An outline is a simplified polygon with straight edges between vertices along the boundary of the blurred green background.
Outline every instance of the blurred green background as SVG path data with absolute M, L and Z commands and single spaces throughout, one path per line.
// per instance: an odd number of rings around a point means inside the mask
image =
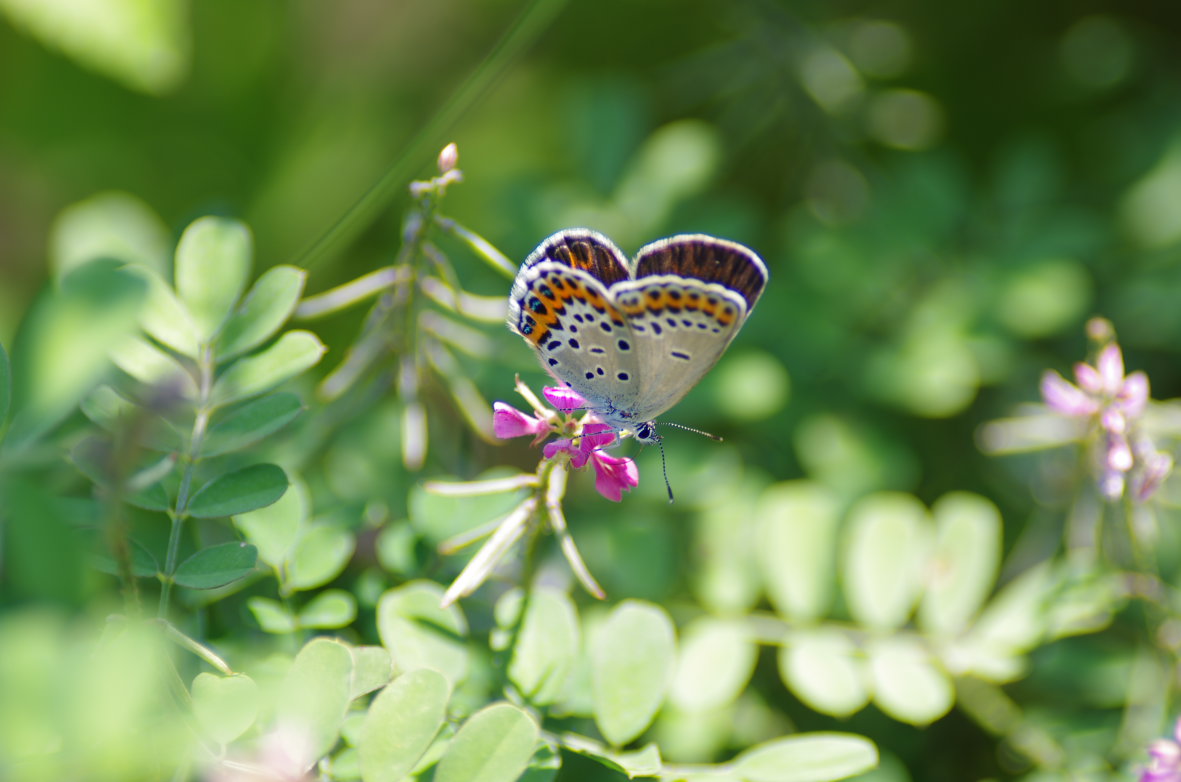
M 1084 321 L 1095 313 L 1112 318 L 1131 368 L 1147 369 L 1158 400 L 1177 396 L 1181 309 L 1181 11 L 1170 3 L 856 2 L 685 0 L 559 2 L 166 0 L 0 0 L 0 341 L 7 345 L 49 271 L 54 221 L 64 208 L 104 191 L 121 190 L 150 205 L 176 237 L 192 219 L 211 212 L 240 218 L 255 232 L 256 272 L 279 263 L 309 264 L 308 292 L 322 291 L 391 262 L 399 244 L 410 178 L 432 175 L 436 151 L 455 140 L 465 181 L 449 191 L 443 210 L 518 261 L 552 231 L 581 224 L 600 229 L 629 253 L 652 239 L 678 232 L 706 232 L 744 242 L 766 258 L 772 279 L 760 306 L 715 371 L 665 419 L 723 434 L 724 447 L 674 432 L 668 439 L 672 482 L 691 507 L 721 474 L 728 492 L 804 476 L 850 500 L 875 489 L 910 491 L 927 503 L 954 489 L 980 492 L 1002 508 L 1007 546 L 1032 529 L 1042 552 L 1057 487 L 1030 489 L 1042 475 L 1026 459 L 985 457 L 974 444 L 979 425 L 1037 397 L 1037 378 L 1047 366 L 1063 371 L 1085 355 Z M 578 486 L 583 548 L 612 594 L 666 599 L 688 567 L 681 533 L 651 520 L 664 511 L 655 453 L 639 456 L 643 482 L 619 510 Z M 316 482 L 357 506 L 378 492 L 399 517 L 413 476 L 399 468 L 396 409 L 378 406 L 325 447 Z M 954 713 L 927 735 L 889 722 L 894 751 L 929 756 L 932 780 L 978 754 L 982 779 L 998 763 L 976 728 Z M 484 447 L 443 424 L 434 429 L 428 474 L 468 476 L 490 463 L 531 464 L 533 452 Z M 489 366 L 468 368 L 489 399 L 511 399 L 513 370 L 542 379 L 526 346 L 493 326 Z M 325 247 L 317 244 L 379 179 L 394 177 L 353 235 Z M 334 365 L 359 328 L 361 310 L 316 324 Z M 468 291 L 507 295 L 507 282 L 471 262 L 460 266 Z M 535 31 L 495 48 L 528 8 Z M 889 720 L 865 715 L 850 728 L 872 734 Z

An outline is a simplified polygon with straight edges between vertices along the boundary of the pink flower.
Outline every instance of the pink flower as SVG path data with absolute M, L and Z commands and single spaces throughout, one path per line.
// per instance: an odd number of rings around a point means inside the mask
M 1145 411 L 1149 397 L 1148 375 L 1140 371 L 1125 376 L 1125 367 L 1121 350 L 1117 343 L 1111 341 L 1099 352 L 1094 366 L 1083 363 L 1077 363 L 1073 369 L 1077 385 L 1071 384 L 1055 371 L 1048 371 L 1043 374 L 1041 388 L 1043 399 L 1050 408 L 1064 415 L 1094 419 L 1102 436 L 1104 453 L 1100 466 L 1099 486 L 1104 495 L 1113 500 L 1123 494 L 1129 473 L 1139 465 L 1140 473 L 1136 478 L 1136 496 L 1145 498 L 1157 488 L 1172 467 L 1172 459 L 1152 449 L 1133 451 L 1128 437 L 1133 424 Z
M 569 432 L 571 436 L 551 441 L 543 447 L 543 457 L 548 460 L 559 458 L 563 453 L 572 469 L 583 469 L 589 463 L 595 470 L 597 491 L 604 497 L 615 502 L 621 502 L 623 492 L 638 486 L 638 470 L 633 459 L 608 455 L 602 449 L 617 441 L 618 435 L 614 429 L 588 415 L 580 421 L 569 413 L 588 407 L 586 400 L 569 387 L 545 387 L 542 394 L 562 416 L 547 420 L 549 412 L 533 398 L 538 415 L 533 417 L 502 402 L 494 403 L 494 432 L 500 439 L 534 435 L 534 446 L 551 432 Z
M 1174 737 L 1170 739 L 1158 739 L 1149 745 L 1148 752 L 1152 756 L 1152 760 L 1148 768 L 1144 769 L 1140 777 L 1140 782 L 1181 782 L 1181 719 L 1174 726 Z
M 493 426 L 495 436 L 502 439 L 507 439 L 533 435 L 535 445 L 552 431 L 547 421 L 524 413 L 503 402 L 496 401 L 494 405 Z

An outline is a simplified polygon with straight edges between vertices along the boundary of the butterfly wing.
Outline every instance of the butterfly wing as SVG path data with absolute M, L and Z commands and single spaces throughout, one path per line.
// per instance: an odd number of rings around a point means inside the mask
M 612 303 L 605 280 L 626 280 L 630 274 L 621 252 L 608 240 L 589 230 L 575 229 L 550 236 L 524 263 L 514 283 L 509 306 L 509 326 L 535 347 L 543 367 L 559 380 L 565 382 L 585 397 L 590 407 L 608 423 L 622 426 L 630 418 L 629 411 L 634 407 L 640 385 L 636 353 L 627 320 Z
M 641 250 L 635 261 L 636 279 L 615 284 L 610 290 L 617 309 L 624 314 L 633 335 L 638 365 L 644 368 L 636 397 L 640 404 L 633 410 L 638 420 L 649 420 L 666 411 L 683 398 L 717 362 L 739 330 L 765 287 L 768 272 L 760 258 L 742 245 L 702 235 L 682 235 L 650 244 Z

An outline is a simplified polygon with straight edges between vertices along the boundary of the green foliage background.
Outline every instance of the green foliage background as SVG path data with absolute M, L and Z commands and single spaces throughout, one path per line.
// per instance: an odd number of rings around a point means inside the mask
M 810 693 L 769 639 L 722 654 L 700 681 L 727 673 L 738 681 L 711 722 L 684 691 L 650 734 L 686 762 L 713 762 L 783 733 L 832 729 L 871 737 L 885 759 L 872 780 L 1129 779 L 1148 739 L 1167 732 L 1176 686 L 1177 490 L 1169 483 L 1148 510 L 1129 511 L 1132 543 L 1081 545 L 1063 532 L 1094 500 L 1087 461 L 1074 450 L 1000 456 L 981 452 L 981 426 L 1037 399 L 1040 374 L 1088 357 L 1083 324 L 1096 313 L 1113 321 L 1129 367 L 1148 371 L 1156 400 L 1176 397 L 1181 311 L 1181 19 L 1169 4 L 816 3 L 758 0 L 336 2 L 0 0 L 0 341 L 13 356 L 15 399 L 21 403 L 21 326 L 78 251 L 62 228 L 64 209 L 111 190 L 130 194 L 132 207 L 95 229 L 105 246 L 166 259 L 188 224 L 209 213 L 241 220 L 253 232 L 253 278 L 280 264 L 306 269 L 309 296 L 394 263 L 418 203 L 406 185 L 435 174 L 434 154 L 456 141 L 464 182 L 451 185 L 438 209 L 518 262 L 549 233 L 588 224 L 630 251 L 673 232 L 709 232 L 755 247 L 772 272 L 766 295 L 721 364 L 666 419 L 724 435 L 724 445 L 669 430 L 666 445 L 677 505 L 667 507 L 655 451 L 638 454 L 642 483 L 616 507 L 594 494 L 588 475 L 573 475 L 565 506 L 573 535 L 613 604 L 632 597 L 663 605 L 681 633 L 703 619 L 782 622 L 823 659 L 831 623 L 857 634 L 961 639 L 994 586 L 1052 570 L 1026 636 L 1007 638 L 1016 669 L 1002 676 L 980 660 L 907 685 L 955 688 L 947 709 L 911 690 L 866 707 L 858 691 Z M 265 461 L 297 476 L 285 497 L 313 554 L 267 553 L 265 515 L 193 531 L 180 556 L 248 539 L 263 562 L 238 586 L 184 579 L 176 624 L 261 680 L 271 680 L 316 633 L 329 632 L 360 646 L 384 644 L 379 607 L 389 590 L 423 578 L 445 587 L 463 563 L 437 553 L 438 542 L 508 511 L 510 500 L 468 504 L 424 492 L 423 479 L 471 479 L 494 467 L 532 470 L 537 451 L 476 436 L 462 418 L 455 376 L 486 398 L 513 401 L 514 372 L 539 388 L 543 377 L 526 346 L 493 321 L 457 338 L 479 356 L 422 376 L 430 445 L 422 469 L 408 469 L 395 354 L 385 355 L 341 403 L 320 402 L 316 384 L 347 355 L 366 319 L 364 306 L 301 324 L 327 346 L 325 360 L 287 385 L 307 406 L 302 416 L 224 472 Z M 75 631 L 65 618 L 121 611 L 119 586 L 70 545 L 55 550 L 52 524 L 31 540 L 4 533 L 0 609 L 29 634 L 23 660 Z M 870 574 L 859 599 L 856 578 L 882 563 L 846 554 L 877 534 L 904 559 L 959 512 L 976 520 L 982 571 L 961 627 L 944 618 L 930 582 L 903 589 L 901 617 L 856 602 L 901 574 Z M 90 424 L 64 400 L 57 432 L 24 432 L 38 447 L 0 466 L 37 477 L 46 494 L 9 490 L 1 513 L 71 519 L 45 496 L 85 501 L 93 492 L 76 445 Z M 468 292 L 502 298 L 510 285 L 452 235 L 437 237 Z M 492 617 L 501 582 L 465 601 L 475 640 L 513 622 Z M 162 562 L 169 529 L 135 510 L 126 524 Z M 142 295 L 132 282 L 105 279 L 95 314 Z M 454 696 L 451 712 L 467 716 L 492 697 L 486 681 Z M 600 778 L 613 772 L 571 755 L 560 778 Z M 78 345 L 51 344 L 47 364 L 79 362 Z M 856 539 L 858 513 L 888 520 Z M 574 589 L 589 624 L 607 615 Z M 766 535 L 782 544 L 782 561 L 766 555 Z M 186 684 L 206 668 L 180 662 Z M 1151 552 L 1132 565 L 1120 546 Z

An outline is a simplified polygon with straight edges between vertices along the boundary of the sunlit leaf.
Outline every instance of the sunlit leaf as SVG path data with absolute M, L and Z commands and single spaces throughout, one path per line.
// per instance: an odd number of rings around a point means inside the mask
M 761 519 L 759 561 L 770 600 L 782 615 L 793 620 L 805 621 L 824 616 L 831 603 L 836 580 L 836 535 L 840 519 L 836 499 L 820 484 L 799 481 L 775 485 L 765 492 L 758 514 Z
M 851 715 L 865 706 L 869 700 L 868 676 L 861 653 L 854 645 L 847 634 L 835 629 L 821 628 L 794 630 L 780 648 L 778 659 L 781 678 L 801 701 L 817 711 L 839 717 Z
M 952 682 L 946 673 L 916 640 L 900 637 L 873 640 L 868 647 L 868 668 L 872 681 L 874 702 L 885 712 L 896 719 L 916 725 L 925 725 L 944 715 L 953 705 L 955 696 Z
M 825 782 L 842 779 L 867 771 L 877 765 L 878 759 L 877 749 L 871 741 L 857 735 L 836 733 L 810 733 L 774 740 L 747 750 L 727 765 L 729 771 L 740 779 L 752 782 Z
M 526 767 L 535 750 L 539 735 L 538 726 L 526 712 L 508 703 L 495 703 L 478 712 L 466 721 L 452 740 L 437 767 L 434 776 L 435 782 L 514 782 Z
M 253 572 L 257 558 L 257 550 L 252 546 L 244 543 L 230 542 L 203 549 L 197 552 L 179 565 L 173 579 L 178 585 L 195 589 L 211 589 L 227 585 L 241 579 Z
M 194 680 L 191 689 L 194 715 L 206 736 L 221 744 L 227 744 L 246 731 L 254 722 L 259 707 L 259 690 L 253 679 L 243 674 L 225 677 L 201 672 Z
M 326 584 L 341 573 L 353 552 L 355 543 L 353 536 L 347 531 L 329 523 L 320 523 L 304 529 L 287 560 L 287 587 L 294 589 L 306 590 Z
M 284 334 L 272 345 L 260 352 L 237 360 L 215 382 L 213 392 L 214 403 L 219 406 L 251 397 L 263 393 L 314 366 L 320 359 L 326 348 L 313 333 L 305 331 L 291 331 Z
M 169 231 L 157 214 L 142 200 L 125 192 L 109 191 L 99 193 L 63 208 L 50 227 L 49 248 L 50 267 L 56 279 L 60 279 L 81 266 L 94 260 L 111 259 L 137 266 L 160 275 L 165 273 L 170 240 Z
M 671 701 L 685 710 L 701 710 L 718 708 L 736 699 L 749 680 L 756 662 L 757 648 L 747 628 L 741 622 L 703 616 L 684 627 L 675 673 L 670 692 Z
M 287 755 L 301 771 L 306 770 L 327 753 L 336 742 L 351 696 L 352 656 L 347 646 L 333 640 L 315 639 L 304 646 L 296 657 L 279 689 L 276 709 L 277 735 Z
M 149 284 L 149 295 L 141 319 L 141 324 L 145 332 L 162 344 L 183 355 L 193 359 L 197 357 L 199 345 L 199 334 L 187 309 L 177 296 L 173 288 L 167 284 L 161 275 L 144 269 L 137 270 Z
M 247 292 L 240 305 L 231 315 L 218 339 L 216 350 L 216 360 L 220 363 L 256 347 L 275 334 L 291 315 L 302 292 L 307 272 L 292 266 L 276 266 L 264 273 Z
M 879 493 L 862 500 L 849 513 L 848 542 L 842 568 L 842 573 L 849 610 L 857 621 L 876 628 L 891 629 L 902 625 L 909 616 L 920 590 L 929 549 L 930 521 L 926 508 L 910 494 Z
M 187 508 L 190 515 L 199 518 L 217 518 L 243 513 L 267 506 L 277 501 L 287 489 L 288 479 L 282 468 L 272 464 L 257 464 L 217 477 L 203 487 L 194 495 Z
M 353 658 L 353 671 L 351 691 L 352 697 L 356 698 L 384 686 L 390 681 L 392 674 L 392 661 L 387 650 L 379 646 L 353 646 L 349 648 Z
M 514 644 L 508 671 L 509 677 L 530 703 L 540 705 L 552 704 L 560 697 L 564 690 L 579 649 L 579 627 L 577 613 L 573 603 L 564 591 L 543 587 L 534 590 L 528 601 L 528 610 Z M 522 597 L 521 591 L 513 591 L 505 595 L 497 605 L 497 620 L 502 627 L 511 627 L 518 619 Z
M 358 744 L 362 775 L 366 782 L 398 782 L 413 770 L 444 724 L 450 692 L 448 681 L 438 672 L 427 669 L 417 669 L 401 675 L 382 690 L 373 701 L 363 722 Z
M 349 624 L 356 618 L 357 610 L 356 600 L 351 593 L 336 589 L 320 592 L 299 611 L 297 620 L 300 627 L 305 628 L 327 629 L 343 627 Z
M 240 222 L 220 217 L 208 216 L 194 221 L 184 231 L 177 246 L 175 260 L 175 283 L 180 299 L 191 316 L 201 343 L 209 343 L 222 327 L 243 291 L 252 266 L 253 244 L 249 229 Z
M 919 625 L 929 632 L 945 635 L 957 634 L 965 627 L 984 602 L 996 578 L 1000 560 L 1002 537 L 1002 521 L 994 504 L 980 496 L 961 492 L 946 495 L 936 502 L 932 509 L 936 522 L 936 533 L 927 584 L 918 613 Z
M 297 626 L 295 618 L 287 607 L 275 600 L 259 596 L 254 596 L 247 601 L 247 605 L 260 627 L 266 632 L 274 634 L 284 634 L 294 632 Z
M 649 726 L 664 699 L 672 678 L 676 644 L 672 621 L 663 609 L 650 603 L 628 600 L 616 607 L 608 619 L 598 630 L 592 645 L 591 659 L 595 721 L 604 737 L 613 745 L 620 746 L 633 740 Z
M 458 606 L 441 607 L 444 589 L 434 582 L 416 581 L 389 590 L 381 596 L 377 608 L 377 625 L 382 644 L 389 650 L 397 671 L 404 672 L 421 668 L 428 668 L 442 673 L 453 685 L 466 677 L 468 669 L 468 653 L 463 640 L 467 633 L 467 623 Z

